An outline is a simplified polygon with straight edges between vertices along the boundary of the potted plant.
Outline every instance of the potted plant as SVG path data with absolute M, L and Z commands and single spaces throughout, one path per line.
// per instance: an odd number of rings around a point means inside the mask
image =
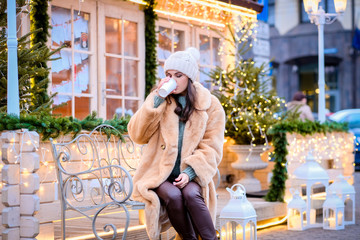
M 229 65 L 224 69 L 219 66 L 211 71 L 209 76 L 214 87 L 213 94 L 217 96 L 221 103 L 226 114 L 226 125 L 225 136 L 231 138 L 235 144 L 229 147 L 230 151 L 235 152 L 238 156 L 238 160 L 232 164 L 233 168 L 245 171 L 246 176 L 239 181 L 244 187 L 250 186 L 251 191 L 260 191 L 261 189 L 259 181 L 253 177 L 253 172 L 257 169 L 266 168 L 267 164 L 261 160 L 260 154 L 268 148 L 270 139 L 267 138 L 266 133 L 269 128 L 281 120 L 280 113 L 285 105 L 285 101 L 277 96 L 274 90 L 269 87 L 269 82 L 271 79 L 268 74 L 269 70 L 266 64 L 259 66 L 251 59 L 244 59 L 244 55 L 251 47 L 247 40 L 248 38 L 243 36 L 249 33 L 245 30 L 240 36 L 229 29 L 232 38 L 225 40 L 231 43 L 236 51 L 226 54 L 232 56 L 235 60 L 235 64 Z

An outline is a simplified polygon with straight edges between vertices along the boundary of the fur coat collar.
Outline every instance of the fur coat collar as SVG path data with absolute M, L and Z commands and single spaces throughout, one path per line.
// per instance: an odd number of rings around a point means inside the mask
M 154 98 L 155 92 L 152 92 L 147 98 L 141 107 L 134 115 L 129 122 L 128 129 L 130 137 L 138 144 L 147 144 L 143 152 L 139 166 L 133 178 L 134 184 L 133 198 L 137 200 L 145 203 L 145 214 L 147 230 L 150 239 L 157 239 L 160 233 L 171 226 L 165 210 L 160 204 L 159 198 L 152 189 L 157 187 L 168 178 L 174 166 L 178 152 L 179 117 L 174 112 L 176 105 L 175 101 L 172 98 L 171 103 L 164 102 L 158 108 L 154 108 Z M 216 173 L 218 165 L 222 157 L 223 144 L 225 125 L 225 115 L 222 107 L 218 99 L 199 83 L 194 83 L 196 93 L 195 108 L 198 109 L 194 111 L 185 125 L 182 149 L 180 170 L 184 170 L 187 166 L 191 166 L 194 170 L 197 176 L 194 180 L 202 187 L 203 196 L 211 214 L 215 222 L 216 206 L 216 194 L 214 184 L 212 178 Z

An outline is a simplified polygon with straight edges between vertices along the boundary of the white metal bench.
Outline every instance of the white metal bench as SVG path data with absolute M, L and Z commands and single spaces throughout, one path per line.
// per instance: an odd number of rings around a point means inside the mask
M 84 134 L 80 134 L 70 142 L 57 142 L 51 139 L 52 148 L 57 172 L 61 210 L 61 221 L 62 239 L 66 238 L 66 215 L 69 210 L 75 211 L 84 216 L 92 221 L 92 231 L 97 239 L 102 239 L 98 233 L 96 223 L 99 215 L 116 208 L 120 209 L 125 218 L 122 234 L 122 240 L 126 239 L 130 219 L 128 208 L 139 210 L 144 209 L 144 204 L 131 200 L 133 185 L 131 172 L 135 170 L 138 162 L 138 155 L 141 154 L 141 147 L 137 147 L 134 143 L 128 136 L 124 136 L 123 141 L 109 132 L 118 133 L 114 127 L 107 125 L 100 125 L 89 133 Z M 112 223 L 107 223 L 101 227 L 106 232 L 112 230 L 113 234 L 112 239 L 115 239 L 117 235 L 117 227 Z
M 50 138 L 52 146 L 59 186 L 59 192 L 61 207 L 61 223 L 62 239 L 66 239 L 66 224 L 67 212 L 71 210 L 79 213 L 92 221 L 92 231 L 97 239 L 102 239 L 98 233 L 95 225 L 99 215 L 107 209 L 121 208 L 126 217 L 122 233 L 122 240 L 126 239 L 129 222 L 129 213 L 128 209 L 139 210 L 139 220 L 140 224 L 144 224 L 144 204 L 131 199 L 132 189 L 133 191 L 132 173 L 136 170 L 142 150 L 143 146 L 136 145 L 126 134 L 121 139 L 109 133 L 118 133 L 114 127 L 107 125 L 100 125 L 89 133 L 80 134 L 75 138 L 68 142 L 57 142 Z M 106 223 L 103 227 L 104 231 L 113 231 L 112 239 L 115 239 L 117 235 L 117 229 L 113 223 Z M 217 188 L 220 183 L 220 174 L 218 170 L 214 179 Z

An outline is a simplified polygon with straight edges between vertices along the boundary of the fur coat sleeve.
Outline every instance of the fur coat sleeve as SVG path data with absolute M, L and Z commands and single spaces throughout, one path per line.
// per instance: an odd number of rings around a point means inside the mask
M 147 144 L 150 138 L 159 128 L 159 124 L 161 120 L 166 104 L 162 104 L 156 108 L 154 108 L 154 102 L 155 92 L 150 93 L 142 106 L 130 120 L 128 127 L 130 138 L 135 142 L 139 144 Z

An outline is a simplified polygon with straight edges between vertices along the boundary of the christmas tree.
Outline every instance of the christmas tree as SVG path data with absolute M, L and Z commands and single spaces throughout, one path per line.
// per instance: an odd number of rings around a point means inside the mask
M 40 28 L 32 31 L 18 39 L 18 67 L 19 87 L 20 109 L 21 113 L 26 113 L 37 114 L 41 112 L 46 112 L 50 113 L 52 109 L 52 100 L 53 96 L 48 97 L 47 92 L 49 70 L 45 63 L 51 59 L 51 56 L 57 51 L 50 51 L 43 41 L 30 44 L 30 37 L 31 35 L 35 36 L 44 31 Z M 0 87 L 0 112 L 6 112 L 7 108 L 7 37 L 6 32 L 7 24 L 6 3 L 0 5 L 0 26 L 1 30 L 0 35 Z M 17 7 L 18 13 L 22 12 L 27 14 L 27 5 L 25 5 L 25 1 L 17 1 Z M 35 78 L 35 82 L 31 81 Z
M 251 49 L 251 31 L 252 26 L 248 25 L 237 33 L 233 32 L 229 27 L 231 38 L 225 40 L 232 45 L 235 51 L 226 54 L 233 56 L 235 60 L 235 64 L 229 65 L 224 69 L 219 66 L 212 70 L 209 75 L 215 90 L 213 92 L 219 99 L 225 111 L 227 120 L 226 125 L 225 136 L 232 138 L 236 144 L 249 145 L 255 146 L 257 144 L 267 145 L 268 141 L 266 134 L 267 130 L 273 125 L 281 120 L 280 111 L 281 113 L 286 102 L 277 96 L 274 90 L 269 90 L 268 83 L 272 79 L 268 75 L 268 66 L 264 64 L 258 67 L 252 59 L 244 59 L 245 53 Z

